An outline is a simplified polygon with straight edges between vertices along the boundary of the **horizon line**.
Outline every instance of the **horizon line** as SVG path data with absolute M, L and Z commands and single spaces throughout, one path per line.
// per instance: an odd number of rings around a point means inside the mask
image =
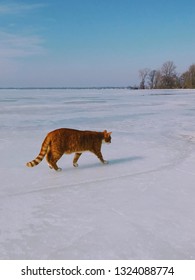
M 131 86 L 74 86 L 67 86 L 69 87 L 63 86 L 58 87 L 56 86 L 40 86 L 42 87 L 37 86 L 33 87 L 29 86 L 21 86 L 23 87 L 18 86 L 16 87 L 0 87 L 0 90 L 7 89 L 39 89 L 136 89 L 139 87 L 133 86 L 135 87 Z

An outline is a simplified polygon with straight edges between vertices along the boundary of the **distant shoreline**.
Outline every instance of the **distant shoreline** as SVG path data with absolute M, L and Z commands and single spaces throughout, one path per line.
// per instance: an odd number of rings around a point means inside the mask
M 99 90 L 104 89 L 132 89 L 130 90 L 139 89 L 136 87 L 127 86 L 125 87 L 126 86 L 122 87 L 124 86 L 119 87 L 111 86 L 102 86 L 97 87 L 0 87 L 0 90 L 10 89 L 11 90 L 17 89 L 22 90 L 26 90 L 43 89 L 43 90 L 46 89 L 46 90 L 51 89 L 63 89 L 67 90 L 74 89 L 101 89 Z

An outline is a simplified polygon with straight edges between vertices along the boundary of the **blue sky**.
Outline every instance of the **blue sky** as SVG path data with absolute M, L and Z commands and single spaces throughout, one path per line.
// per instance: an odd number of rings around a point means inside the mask
M 195 38 L 194 34 L 195 24 L 195 0 L 189 0 L 57 0 L 10 0 L 0 1 L 0 87 L 33 86 L 74 86 L 125 86 L 139 84 L 139 78 L 138 71 L 144 68 L 157 69 L 161 67 L 163 63 L 169 60 L 174 61 L 179 73 L 186 71 L 189 66 L 195 62 Z

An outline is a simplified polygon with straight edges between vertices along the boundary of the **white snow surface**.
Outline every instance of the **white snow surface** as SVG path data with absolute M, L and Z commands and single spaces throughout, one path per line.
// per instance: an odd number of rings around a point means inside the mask
M 9 89 L 0 89 L 0 151 L 1 155 L 0 168 L 0 259 L 95 259 L 195 259 L 195 90 L 155 90 L 133 91 L 126 89 Z M 36 167 L 30 169 L 24 165 L 37 156 L 43 140 L 48 132 L 61 127 L 66 127 L 84 130 L 112 131 L 112 144 L 102 146 L 102 152 L 109 165 L 104 165 L 92 154 L 86 153 L 81 156 L 78 169 L 72 166 L 73 155 L 64 155 L 59 162 L 62 172 L 57 172 L 48 168 L 45 159 Z

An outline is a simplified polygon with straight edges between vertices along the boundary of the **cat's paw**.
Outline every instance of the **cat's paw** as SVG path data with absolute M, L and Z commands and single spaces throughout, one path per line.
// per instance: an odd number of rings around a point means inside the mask
M 59 172 L 62 171 L 62 168 L 59 168 L 55 171 Z
M 108 164 L 110 162 L 105 160 L 104 160 L 103 164 Z
M 79 166 L 78 163 L 73 163 L 73 164 L 74 167 L 78 167 Z

